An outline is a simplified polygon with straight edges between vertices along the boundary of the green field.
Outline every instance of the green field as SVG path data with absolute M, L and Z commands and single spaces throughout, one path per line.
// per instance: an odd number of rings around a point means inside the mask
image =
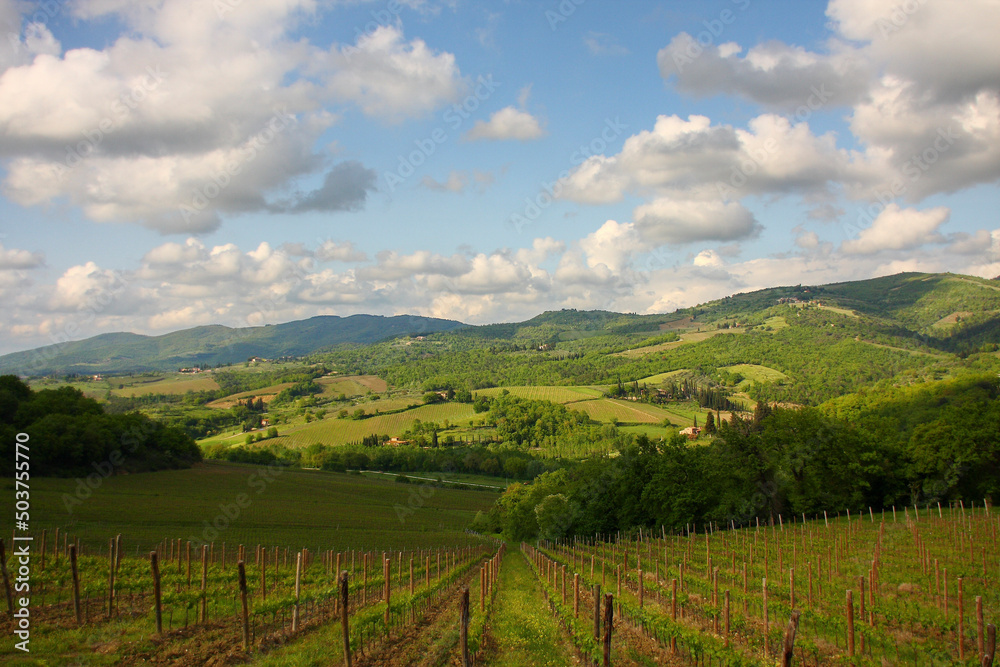
M 533 400 L 544 400 L 559 404 L 563 404 L 599 398 L 603 395 L 605 388 L 576 386 L 522 386 L 520 387 L 492 388 L 479 390 L 475 394 L 491 397 L 499 396 L 503 391 L 507 391 L 515 397 Z
M 226 524 L 225 509 L 237 504 L 242 493 L 250 502 L 212 541 L 234 544 L 261 544 L 318 549 L 381 548 L 420 548 L 465 541 L 463 532 L 478 510 L 488 510 L 496 496 L 495 492 L 435 488 L 411 501 L 419 486 L 372 480 L 362 476 L 293 469 L 285 470 L 208 461 L 191 469 L 109 477 L 89 496 L 77 503 L 77 480 L 46 478 L 32 479 L 32 528 L 37 533 L 46 528 L 51 536 L 55 527 L 81 538 L 82 545 L 93 550 L 106 549 L 108 538 L 121 532 L 130 554 L 147 552 L 164 538 L 202 539 L 206 523 Z M 3 530 L 10 536 L 10 519 L 4 516 Z M 414 510 L 398 516 L 397 508 Z
M 295 383 L 290 382 L 286 382 L 253 390 L 233 394 L 206 404 L 208 407 L 227 409 L 235 405 L 238 400 L 249 398 L 261 398 L 265 403 L 269 403 L 278 393 L 284 389 L 294 386 Z
M 781 372 L 771 368 L 764 366 L 752 364 L 737 364 L 719 368 L 722 370 L 740 374 L 745 378 L 753 382 L 776 382 L 782 380 L 788 379 L 788 376 Z
M 596 421 L 610 422 L 613 418 L 624 423 L 660 423 L 671 414 L 658 407 L 645 403 L 607 399 L 598 399 L 578 403 L 571 406 L 571 409 L 583 411 Z
M 218 383 L 208 374 L 174 374 L 139 380 L 131 378 L 112 378 L 108 381 L 116 388 L 111 390 L 113 395 L 125 397 L 131 397 L 152 394 L 183 394 L 189 391 L 211 391 L 219 389 Z M 117 387 L 116 380 L 120 384 L 125 384 L 122 389 Z
M 324 387 L 324 395 L 337 395 L 342 393 L 349 397 L 354 396 L 361 396 L 371 392 L 381 393 L 386 391 L 388 387 L 385 381 L 375 376 L 329 376 L 318 379 L 316 383 Z
M 638 381 L 640 385 L 644 384 L 656 386 L 661 384 L 669 380 L 672 380 L 678 376 L 689 372 L 689 369 L 679 369 L 672 371 L 666 372 L 643 378 Z
M 359 441 L 367 435 L 381 435 L 398 436 L 410 428 L 417 421 L 442 423 L 446 420 L 455 425 L 467 424 L 474 417 L 473 405 L 458 403 L 436 403 L 401 412 L 387 415 L 379 415 L 360 420 L 342 419 L 328 413 L 325 419 L 307 424 L 283 428 L 279 428 L 280 438 L 268 441 L 292 447 L 302 447 L 317 443 L 336 445 Z M 374 407 L 362 404 L 358 406 L 370 414 L 374 412 Z M 242 443 L 240 433 L 232 442 Z M 358 408 L 350 408 L 350 413 Z

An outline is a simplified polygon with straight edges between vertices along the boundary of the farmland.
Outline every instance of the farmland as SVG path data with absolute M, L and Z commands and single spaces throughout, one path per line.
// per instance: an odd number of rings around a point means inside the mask
M 78 492 L 77 480 L 41 479 L 34 481 L 36 528 L 52 531 L 58 527 L 80 537 L 83 546 L 99 550 L 111 533 L 127 535 L 129 553 L 146 552 L 166 537 L 197 538 L 221 511 L 220 507 L 233 504 L 242 493 L 250 497 L 252 501 L 216 540 L 247 544 L 264 542 L 287 547 L 339 543 L 356 547 L 383 548 L 388 546 L 427 547 L 462 533 L 476 511 L 488 508 L 495 496 L 492 492 L 462 491 L 435 488 L 430 498 L 420 500 L 422 509 L 401 523 L 395 506 L 408 506 L 414 486 L 370 480 L 360 476 L 291 469 L 274 469 L 207 461 L 192 469 L 108 477 L 93 493 Z M 358 498 L 366 499 L 359 507 Z
M 467 535 L 436 536 L 419 546 L 404 539 L 396 545 L 357 547 L 348 537 L 322 542 L 310 531 L 308 549 L 246 541 L 247 645 L 242 646 L 235 543 L 190 549 L 185 540 L 154 543 L 160 563 L 163 630 L 157 633 L 148 556 L 131 556 L 127 536 L 110 597 L 108 547 L 88 549 L 79 558 L 81 612 L 75 622 L 69 559 L 62 545 L 47 547 L 47 562 L 36 567 L 36 627 L 32 647 L 36 660 L 61 660 L 88 652 L 94 664 L 135 664 L 158 655 L 186 665 L 203 664 L 210 655 L 225 654 L 232 661 L 260 665 L 343 664 L 342 617 L 336 601 L 335 572 L 348 572 L 350 645 L 354 665 L 451 665 L 462 652 L 458 616 L 460 592 L 469 591 L 469 651 L 483 666 L 588 664 L 607 651 L 613 665 L 774 665 L 789 641 L 794 665 L 980 664 L 981 653 L 991 651 L 986 632 L 1000 611 L 997 535 L 1000 517 L 984 506 L 943 508 L 926 506 L 852 512 L 849 516 L 781 517 L 773 524 L 731 529 L 713 525 L 679 534 L 648 530 L 628 537 L 603 536 L 498 547 Z M 301 595 L 296 595 L 294 562 L 303 558 Z M 795 634 L 788 640 L 789 619 L 794 620 Z M 613 626 L 604 623 L 613 606 Z
M 532 400 L 543 400 L 555 403 L 564 404 L 598 398 L 602 396 L 607 387 L 539 386 L 516 387 L 495 388 L 479 390 L 475 394 L 491 397 L 495 397 L 505 390 L 517 397 Z

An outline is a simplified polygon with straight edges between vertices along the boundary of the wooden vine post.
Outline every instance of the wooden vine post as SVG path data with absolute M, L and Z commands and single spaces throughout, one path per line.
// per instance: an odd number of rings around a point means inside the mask
M 460 635 L 461 657 L 463 667 L 470 667 L 471 663 L 469 652 L 468 643 L 469 611 L 469 603 L 470 599 L 468 586 L 461 591 L 460 598 Z
M 387 557 L 383 561 L 384 587 L 384 597 L 386 605 L 384 616 L 384 622 L 387 629 L 390 622 L 390 615 L 391 577 L 391 558 Z
M 613 603 L 614 597 L 610 594 L 605 594 L 604 601 L 605 606 L 604 611 L 603 660 L 603 667 L 610 667 L 611 663 L 611 642 L 613 623 Z
M 207 589 L 208 567 L 208 546 L 203 544 L 202 547 L 202 571 L 200 591 L 200 622 L 203 624 L 207 623 Z
M 245 564 L 243 560 L 239 560 L 237 564 L 238 572 L 238 583 L 240 592 L 241 604 L 242 644 L 244 651 L 249 651 L 250 642 L 249 613 L 247 594 L 247 584 L 246 579 Z
M 160 575 L 158 561 L 158 556 L 156 551 L 150 551 L 150 558 L 151 568 L 152 574 L 155 611 L 156 633 L 162 634 L 162 615 L 161 596 Z
M 798 628 L 800 616 L 800 612 L 794 609 L 791 614 L 784 638 L 781 667 L 791 667 L 792 663 L 794 647 L 794 643 Z
M 298 631 L 300 607 L 299 609 L 301 583 L 302 563 L 302 552 L 297 552 L 296 561 L 295 596 L 295 602 L 293 607 L 292 624 L 292 632 Z
M 855 654 L 855 642 L 853 592 L 850 590 L 846 590 L 846 613 L 847 621 L 848 643 L 848 655 L 852 658 Z
M 989 624 L 986 629 L 986 638 L 984 648 L 984 654 L 981 660 L 982 667 L 993 667 L 996 647 L 996 628 L 994 624 Z
M 108 589 L 108 620 L 113 616 L 114 602 L 114 595 L 115 573 L 116 566 L 115 553 L 115 542 L 114 538 L 109 538 L 109 576 Z
M 343 641 L 344 653 L 344 662 L 347 667 L 351 667 L 352 661 L 350 646 L 349 613 L 349 605 L 348 572 L 345 570 L 340 573 L 339 578 Z

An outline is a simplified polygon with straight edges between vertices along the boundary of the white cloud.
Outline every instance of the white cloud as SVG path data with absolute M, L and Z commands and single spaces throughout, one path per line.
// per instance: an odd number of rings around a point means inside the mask
M 0 242 L 0 270 L 21 269 L 28 269 L 40 267 L 44 264 L 45 259 L 43 253 L 37 252 L 31 252 L 23 249 L 7 248 Z
M 593 269 L 602 265 L 611 271 L 617 273 L 624 269 L 633 255 L 647 248 L 647 244 L 642 241 L 633 223 L 619 223 L 613 220 L 608 220 L 596 231 L 580 240 L 580 245 L 586 256 L 587 266 Z
M 367 256 L 364 252 L 357 250 L 351 242 L 337 243 L 326 239 L 315 253 L 315 257 L 321 261 L 361 262 L 368 260 Z
M 393 26 L 381 26 L 370 35 L 360 37 L 356 46 L 343 47 L 330 53 L 326 65 L 333 68 L 327 84 L 329 92 L 339 99 L 348 100 L 358 105 L 365 113 L 394 122 L 410 117 L 425 115 L 447 102 L 457 100 L 466 87 L 453 55 L 445 52 L 435 53 L 423 40 L 415 39 L 406 43 L 400 29 Z
M 658 53 L 657 59 L 661 75 L 664 79 L 676 81 L 676 87 L 682 92 L 698 96 L 707 96 L 719 93 L 736 94 L 771 108 L 794 111 L 803 106 L 809 113 L 825 106 L 851 104 L 863 97 L 871 74 L 871 66 L 864 58 L 846 49 L 832 56 L 818 54 L 777 42 L 767 42 L 753 47 L 741 58 L 742 48 L 732 43 L 702 47 L 690 34 L 680 33 Z
M 488 121 L 478 120 L 474 125 L 464 136 L 466 140 L 474 141 L 479 140 L 508 140 L 529 141 L 541 138 L 545 133 L 538 120 L 528 112 L 509 106 L 491 114 Z
M 843 242 L 842 251 L 847 254 L 870 255 L 885 250 L 903 250 L 915 248 L 928 243 L 940 243 L 945 240 L 937 232 L 938 228 L 950 218 L 950 210 L 944 206 L 926 210 L 904 209 L 893 203 L 886 207 L 873 222 L 870 227 L 860 232 L 858 238 Z
M 422 115 L 456 98 L 466 88 L 452 54 L 433 50 L 419 39 L 407 41 L 398 27 L 386 26 L 350 45 L 324 51 L 290 36 L 302 19 L 318 11 L 315 0 L 270 0 L 219 9 L 214 3 L 185 0 L 134 2 L 104 0 L 69 4 L 75 18 L 84 21 L 117 18 L 131 29 L 102 49 L 78 48 L 61 53 L 57 44 L 46 42 L 40 28 L 32 28 L 36 46 L 28 59 L 27 42 L 18 42 L 19 60 L 6 62 L 0 53 L 0 66 L 9 65 L 0 78 L 0 157 L 6 158 L 3 193 L 21 206 L 38 206 L 64 198 L 93 221 L 138 223 L 164 233 L 203 233 L 218 229 L 224 216 L 253 211 L 292 213 L 315 211 L 350 211 L 363 207 L 374 186 L 375 173 L 352 159 L 331 166 L 327 155 L 315 152 L 317 139 L 340 120 L 325 107 L 354 103 L 366 113 L 392 121 Z M 300 193 L 296 180 L 326 171 L 320 188 Z M 4 0 L 0 20 L 20 21 Z
M 421 181 L 421 185 L 431 190 L 443 192 L 461 193 L 465 190 L 469 182 L 469 176 L 467 172 L 462 171 L 452 170 L 444 181 L 440 182 L 436 181 L 432 176 L 426 175 Z
M 611 55 L 615 56 L 626 55 L 629 53 L 628 49 L 618 43 L 615 37 L 606 33 L 594 31 L 589 31 L 584 37 L 584 43 L 592 55 Z
M 635 226 L 642 238 L 653 244 L 679 244 L 700 241 L 734 241 L 753 237 L 760 233 L 761 228 L 751 212 L 737 202 L 724 203 L 715 201 L 695 201 L 675 200 L 663 198 L 637 207 L 634 212 Z

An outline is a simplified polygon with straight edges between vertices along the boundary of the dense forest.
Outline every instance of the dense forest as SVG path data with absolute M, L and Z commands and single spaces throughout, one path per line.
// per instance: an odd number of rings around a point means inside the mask
M 783 409 L 760 404 L 751 418 L 736 417 L 719 425 L 717 437 L 704 446 L 691 447 L 681 436 L 667 442 L 652 442 L 642 434 L 620 449 L 617 456 L 591 459 L 575 467 L 543 474 L 530 485 L 513 484 L 487 516 L 478 517 L 478 528 L 502 532 L 507 539 L 550 538 L 662 526 L 672 531 L 707 522 L 740 525 L 798 515 L 951 501 L 995 499 L 1000 492 L 1000 381 L 994 376 L 978 376 L 927 384 L 918 388 L 890 389 L 854 396 L 821 408 Z
M 15 460 L 15 438 L 18 433 L 27 433 L 30 443 L 39 443 L 30 449 L 30 471 L 33 476 L 67 476 L 97 474 L 103 475 L 186 467 L 202 458 L 200 449 L 194 441 L 181 430 L 163 425 L 139 413 L 107 414 L 98 402 L 69 387 L 34 391 L 15 375 L 0 376 L 0 458 L 6 475 L 13 475 Z

